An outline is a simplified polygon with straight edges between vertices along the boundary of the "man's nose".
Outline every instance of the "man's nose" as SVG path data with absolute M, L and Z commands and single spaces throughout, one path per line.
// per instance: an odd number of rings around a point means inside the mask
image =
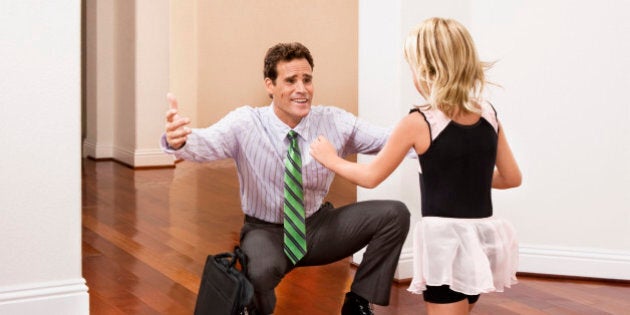
M 300 81 L 298 81 L 296 85 L 296 91 L 299 92 L 306 92 L 306 90 L 304 82 Z

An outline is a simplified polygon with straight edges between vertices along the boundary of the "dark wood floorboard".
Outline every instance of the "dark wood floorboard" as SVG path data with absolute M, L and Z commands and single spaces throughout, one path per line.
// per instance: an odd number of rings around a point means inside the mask
M 96 161 L 85 158 L 82 169 L 83 205 L 83 273 L 89 288 L 91 314 L 192 314 L 203 265 L 208 254 L 228 251 L 237 243 L 243 219 L 239 201 L 238 182 L 233 162 L 221 161 L 204 164 L 185 162 L 178 163 L 176 168 L 134 170 L 112 161 Z M 473 314 L 630 314 L 630 284 L 602 281 L 519 276 L 520 283 L 505 292 L 482 295 Z M 300 314 L 317 315 L 339 314 L 344 294 L 349 289 L 355 270 L 348 259 L 319 267 L 298 268 L 288 275 L 277 289 L 278 302 L 276 315 Z M 426 314 L 421 296 L 406 292 L 407 284 L 393 283 L 390 307 L 375 306 L 375 315 L 411 315 Z M 356 200 L 355 186 L 341 179 L 336 179 L 327 199 L 337 205 L 347 204 Z

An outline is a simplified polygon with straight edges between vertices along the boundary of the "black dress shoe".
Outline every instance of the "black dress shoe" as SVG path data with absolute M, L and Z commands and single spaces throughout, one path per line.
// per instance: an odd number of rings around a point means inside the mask
M 374 315 L 367 300 L 352 292 L 346 293 L 344 304 L 341 311 L 341 315 Z

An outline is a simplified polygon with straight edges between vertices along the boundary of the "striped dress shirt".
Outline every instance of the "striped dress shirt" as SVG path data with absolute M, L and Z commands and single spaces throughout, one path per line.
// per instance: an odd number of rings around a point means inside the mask
M 216 123 L 206 128 L 192 130 L 185 145 L 178 150 L 173 150 L 168 147 L 165 136 L 162 137 L 162 148 L 166 153 L 170 153 L 181 159 L 199 162 L 205 162 L 228 158 L 234 159 L 237 165 L 242 209 L 245 214 L 267 222 L 283 223 L 284 160 L 288 151 L 289 141 L 287 135 L 291 129 L 275 115 L 272 104 L 264 107 L 243 106 L 232 111 Z M 294 129 L 298 134 L 298 143 L 301 151 L 305 209 L 306 217 L 313 215 L 319 208 L 328 191 L 335 174 L 310 157 L 310 143 L 320 135 L 325 136 L 335 147 L 341 157 L 357 153 L 372 154 L 378 152 L 384 145 L 391 130 L 370 124 L 339 108 L 327 106 L 312 106 L 310 112 Z

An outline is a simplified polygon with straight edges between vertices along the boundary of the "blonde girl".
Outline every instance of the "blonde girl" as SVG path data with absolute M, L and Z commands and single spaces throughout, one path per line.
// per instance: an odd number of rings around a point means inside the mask
M 501 291 L 515 283 L 518 251 L 514 230 L 509 222 L 492 216 L 491 188 L 505 189 L 520 186 L 521 173 L 508 144 L 503 126 L 499 122 L 494 108 L 481 95 L 486 82 L 484 70 L 489 66 L 479 60 L 472 38 L 464 26 L 452 19 L 431 18 L 424 21 L 410 31 L 404 46 L 404 56 L 411 68 L 415 88 L 429 103 L 415 108 L 398 123 L 384 148 L 370 163 L 360 164 L 349 162 L 339 157 L 327 139 L 320 137 L 311 144 L 310 154 L 327 168 L 358 185 L 370 188 L 375 187 L 393 172 L 412 147 L 418 155 L 421 169 L 422 220 L 416 224 L 414 231 L 414 275 L 409 291 L 423 295 L 429 314 L 468 314 L 482 293 Z

